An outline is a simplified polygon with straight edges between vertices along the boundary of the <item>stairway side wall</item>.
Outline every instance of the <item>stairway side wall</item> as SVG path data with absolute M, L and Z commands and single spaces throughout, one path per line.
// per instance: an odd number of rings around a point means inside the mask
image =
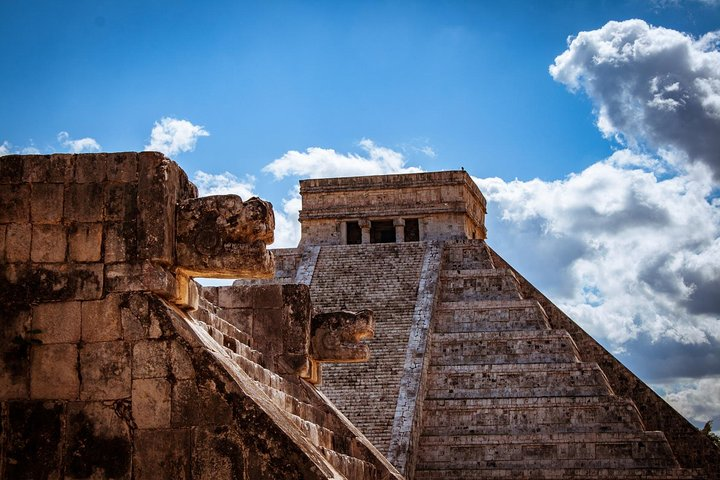
M 641 415 L 646 430 L 656 430 L 664 433 L 680 465 L 686 468 L 702 468 L 707 472 L 708 478 L 720 478 L 720 449 L 709 439 L 701 433 L 651 389 L 556 306 L 498 254 L 493 249 L 489 248 L 494 262 L 497 268 L 507 268 L 512 270 L 519 281 L 521 294 L 525 297 L 537 300 L 544 308 L 554 329 L 566 330 L 570 334 L 577 345 L 583 361 L 597 363 L 605 374 L 616 395 L 633 400 Z

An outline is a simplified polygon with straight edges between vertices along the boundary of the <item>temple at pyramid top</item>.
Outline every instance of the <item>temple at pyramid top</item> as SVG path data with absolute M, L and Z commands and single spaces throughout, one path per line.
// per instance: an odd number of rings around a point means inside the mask
M 299 218 L 302 225 L 302 237 L 299 245 L 333 245 L 379 243 L 394 243 L 465 238 L 470 239 L 486 239 L 486 229 L 484 224 L 486 211 L 486 200 L 468 173 L 462 170 L 421 173 L 301 180 L 302 209 Z

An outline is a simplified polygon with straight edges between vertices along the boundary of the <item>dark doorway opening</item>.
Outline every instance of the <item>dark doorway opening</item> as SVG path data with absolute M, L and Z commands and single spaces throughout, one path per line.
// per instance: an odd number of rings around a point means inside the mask
M 356 221 L 354 222 L 347 222 L 347 227 L 346 234 L 347 244 L 362 244 L 362 232 L 358 222 Z
M 387 221 L 372 221 L 370 231 L 371 243 L 392 243 L 396 242 L 395 228 L 392 219 Z
M 419 223 L 418 219 L 405 219 L 405 228 L 404 230 L 405 236 L 404 240 L 407 242 L 414 242 L 419 241 Z

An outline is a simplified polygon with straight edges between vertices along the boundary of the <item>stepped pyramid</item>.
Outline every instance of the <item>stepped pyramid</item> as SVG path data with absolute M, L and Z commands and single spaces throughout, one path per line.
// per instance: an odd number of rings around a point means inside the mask
M 465 171 L 302 181 L 302 240 L 298 248 L 269 251 L 265 245 L 273 241 L 274 215 L 268 202 L 229 195 L 201 197 L 178 165 L 157 152 L 0 156 L 0 454 L 0 479 L 101 478 L 125 479 L 362 480 L 513 478 L 681 479 L 720 478 L 719 450 L 551 303 L 486 244 L 484 197 Z M 242 278 L 232 286 L 201 287 L 194 277 Z
M 299 248 L 276 250 L 276 282 L 309 284 L 313 303 L 318 309 L 369 308 L 375 312 L 376 328 L 368 364 L 325 366 L 321 389 L 407 478 L 426 479 L 547 478 L 658 479 L 719 478 L 720 458 L 716 447 L 541 294 L 486 244 L 485 198 L 465 171 L 414 174 L 306 180 L 300 182 L 303 205 L 301 213 L 302 237 Z

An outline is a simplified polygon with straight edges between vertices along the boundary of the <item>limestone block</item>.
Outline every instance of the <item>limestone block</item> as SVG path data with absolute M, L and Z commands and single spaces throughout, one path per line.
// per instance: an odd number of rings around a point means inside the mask
M 23 179 L 24 157 L 19 155 L 7 155 L 0 158 L 0 184 L 22 183 Z
M 7 225 L 5 243 L 5 255 L 8 263 L 17 262 L 25 262 L 30 259 L 30 255 L 32 234 L 32 226 L 28 223 L 21 223 L 19 224 L 11 224 Z
M 166 379 L 156 378 L 149 379 L 137 379 L 132 381 L 132 415 L 139 429 L 167 428 L 170 426 L 171 414 L 171 391 L 170 384 Z
M 31 218 L 33 223 L 58 223 L 62 219 L 63 211 L 64 186 L 61 184 L 51 184 L 40 183 L 32 185 L 31 198 Z
M 245 469 L 244 446 L 233 430 L 225 430 L 219 431 L 213 428 L 195 428 L 193 432 L 193 463 L 192 468 L 193 478 L 236 479 L 246 478 L 244 474 Z
M 188 353 L 182 345 L 177 340 L 173 340 L 170 345 L 170 367 L 172 375 L 179 380 L 194 378 L 195 374 L 192 362 Z
M 117 264 L 107 265 L 105 269 L 105 279 L 106 291 L 111 292 L 146 291 L 155 293 L 169 299 L 174 299 L 177 297 L 178 289 L 176 278 L 171 273 L 161 266 L 151 262 L 147 261 L 142 264 Z
M 36 330 L 40 330 L 38 337 L 44 344 L 65 343 L 77 343 L 80 339 L 81 335 L 81 302 L 74 301 L 70 302 L 65 302 L 43 303 L 32 308 L 32 328 Z
M 140 257 L 144 259 L 152 260 L 169 265 L 174 263 L 175 223 L 176 206 L 178 201 L 179 168 L 176 164 L 157 152 L 144 152 L 138 155 L 138 209 L 138 225 L 140 241 L 138 246 Z
M 31 350 L 31 370 L 30 393 L 32 399 L 57 399 L 74 400 L 78 398 L 80 383 L 78 373 L 78 351 L 76 345 L 64 343 L 33 346 Z
M 135 441 L 133 453 L 133 478 L 137 480 L 174 480 L 191 478 L 191 444 L 190 429 L 174 429 L 172 430 L 138 430 L 135 434 Z
M 14 313 L 5 314 L 3 320 L 3 326 L 0 330 L 0 400 L 27 398 L 29 383 L 30 349 L 33 340 L 38 336 L 27 333 L 31 328 L 30 315 L 28 310 L 20 310 Z
M 106 183 L 104 186 L 104 216 L 105 220 L 116 221 L 134 221 L 138 213 L 137 200 L 137 185 L 132 183 L 128 184 L 122 184 Z
M 84 222 L 97 222 L 102 220 L 103 210 L 103 189 L 102 184 L 94 183 L 86 184 L 72 184 L 67 187 L 65 193 L 64 214 L 65 218 L 71 221 Z
M 115 182 L 134 182 L 137 178 L 138 163 L 137 154 L 134 152 L 119 152 L 121 153 L 103 154 L 97 154 L 97 162 L 105 160 L 105 167 L 108 181 Z
M 76 183 L 100 183 L 104 181 L 106 168 L 105 162 L 101 154 L 85 154 L 76 156 L 75 161 L 75 167 L 74 178 Z
M 134 222 L 120 222 L 116 223 L 106 223 L 104 226 L 104 259 L 105 263 L 114 263 L 129 262 L 137 257 L 137 228 Z
M 101 402 L 73 402 L 67 406 L 67 435 L 64 455 L 65 471 L 65 478 L 78 479 L 95 478 L 130 479 L 132 456 L 132 439 L 127 421 L 116 412 L 116 405 L 108 405 Z
M 68 252 L 70 261 L 83 262 L 96 262 L 101 260 L 102 235 L 103 227 L 101 223 L 92 223 L 90 224 L 75 224 L 70 228 L 68 238 L 69 247 Z
M 29 185 L 23 184 L 0 184 L 0 223 L 21 222 L 28 222 L 30 217 L 30 189 Z
M 81 337 L 84 342 L 99 342 L 117 340 L 122 336 L 120 308 L 119 304 L 120 300 L 120 295 L 108 295 L 105 299 L 101 300 L 82 302 L 81 309 Z
M 143 378 L 163 378 L 167 376 L 169 371 L 169 348 L 167 343 L 163 340 L 141 340 L 134 345 L 133 350 L 133 370 L 132 374 L 134 379 Z
M 217 305 L 222 308 L 228 308 L 232 309 L 243 308 L 250 308 L 253 302 L 252 291 L 251 287 L 241 286 L 226 286 L 218 288 L 218 300 Z
M 0 224 L 0 263 L 5 263 L 6 238 L 6 234 L 7 226 L 3 224 Z
M 71 182 L 73 178 L 74 159 L 75 155 L 69 154 L 56 154 L 54 155 L 30 155 L 24 157 L 25 161 L 23 181 L 35 183 L 41 182 L 50 183 L 62 183 Z
M 191 275 L 199 275 L 215 277 L 226 277 L 271 278 L 274 274 L 274 264 L 272 255 L 266 248 L 266 243 L 272 243 L 275 222 L 271 204 L 254 197 L 245 202 L 237 195 L 223 195 L 189 199 L 178 204 L 177 229 L 177 265 Z
M 67 244 L 65 229 L 64 225 L 33 225 L 32 234 L 32 242 L 31 257 L 32 261 L 37 263 L 50 262 L 55 262 L 59 263 L 65 260 Z
M 42 299 L 53 300 L 64 299 L 91 300 L 101 298 L 103 291 L 103 265 L 99 263 L 93 264 L 35 264 L 30 279 L 26 280 L 37 286 L 33 292 L 38 300 Z
M 40 401 L 22 401 L 20 402 L 8 402 L 5 408 L 7 423 L 3 422 L 3 435 L 5 439 L 10 439 L 3 446 L 3 478 L 10 479 L 52 479 L 61 478 L 61 450 L 64 438 L 64 402 Z
M 159 338 L 162 334 L 162 330 L 156 317 L 150 313 L 147 296 L 141 294 L 131 294 L 125 298 L 121 305 L 121 319 L 123 334 L 123 338 L 127 341 L 131 341 L 140 340 L 146 338 Z
M 129 397 L 131 389 L 131 358 L 129 346 L 123 341 L 86 343 L 80 351 L 80 367 L 82 376 L 81 399 L 86 400 L 115 400 Z

